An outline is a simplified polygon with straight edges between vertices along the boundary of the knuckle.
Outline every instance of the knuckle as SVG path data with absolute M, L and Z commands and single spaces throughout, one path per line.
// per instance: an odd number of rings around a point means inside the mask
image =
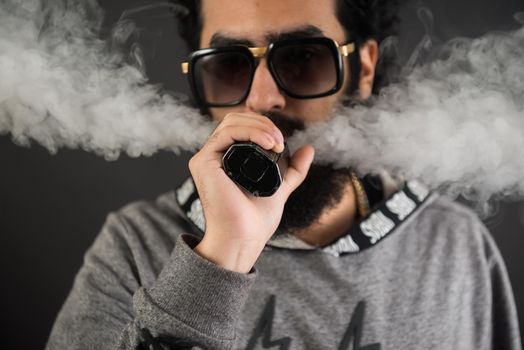
M 219 132 L 220 134 L 226 132 L 231 132 L 231 130 L 235 128 L 235 126 L 231 124 L 226 124 L 228 125 L 224 125 Z
M 217 126 L 213 132 L 213 134 L 224 128 L 225 124 L 226 125 L 228 124 L 222 120 Z
M 191 157 L 188 163 L 188 168 L 189 166 L 190 171 L 194 171 L 196 167 L 198 160 L 197 155 L 193 155 L 195 156 Z
M 260 124 L 258 124 L 258 126 L 259 128 L 269 133 L 271 133 L 273 131 L 274 127 L 275 126 L 269 123 L 264 122 Z
M 273 121 L 273 120 L 270 119 L 270 117 L 263 115 L 261 115 L 260 118 L 262 121 L 268 125 L 273 126 L 275 125 Z
M 223 124 L 225 122 L 230 122 L 230 121 L 235 119 L 238 114 L 234 112 L 230 112 L 229 114 L 228 112 L 222 120 L 221 124 Z

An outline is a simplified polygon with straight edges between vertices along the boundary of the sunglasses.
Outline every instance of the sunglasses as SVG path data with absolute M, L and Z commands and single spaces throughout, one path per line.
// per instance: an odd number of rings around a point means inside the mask
M 280 90 L 290 97 L 298 99 L 308 99 L 322 97 L 336 93 L 342 86 L 344 77 L 343 58 L 355 51 L 354 43 L 349 43 L 341 46 L 334 40 L 324 37 L 315 37 L 275 41 L 266 47 L 249 47 L 241 45 L 202 49 L 192 52 L 189 56 L 187 61 L 182 63 L 182 72 L 188 75 L 190 86 L 194 96 L 199 104 L 206 107 L 221 107 L 234 106 L 242 103 L 248 96 L 259 59 L 266 57 L 269 71 Z

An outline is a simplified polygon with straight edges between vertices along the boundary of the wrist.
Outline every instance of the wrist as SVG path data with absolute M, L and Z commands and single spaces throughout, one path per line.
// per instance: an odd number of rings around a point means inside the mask
M 263 248 L 255 245 L 242 242 L 229 242 L 222 240 L 209 239 L 210 235 L 206 234 L 199 244 L 194 249 L 195 253 L 196 253 L 207 260 L 223 268 L 232 271 L 242 273 L 249 273 L 254 265 Z

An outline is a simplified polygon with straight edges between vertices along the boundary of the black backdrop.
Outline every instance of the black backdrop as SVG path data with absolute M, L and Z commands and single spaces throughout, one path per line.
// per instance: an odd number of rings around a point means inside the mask
M 125 156 L 114 162 L 108 162 L 94 155 L 76 150 L 60 150 L 57 155 L 51 155 L 39 145 L 25 148 L 14 145 L 7 134 L 0 139 L 0 295 L 1 349 L 38 349 L 43 348 L 54 319 L 70 288 L 75 274 L 82 262 L 83 254 L 93 240 L 108 213 L 135 199 L 152 198 L 171 189 L 188 174 L 187 164 L 188 154 L 178 155 L 161 151 L 153 157 L 133 159 Z M 513 14 L 524 9 L 524 1 L 500 0 L 433 0 L 409 3 L 402 12 L 404 20 L 401 26 L 401 52 L 405 59 L 424 33 L 424 28 L 416 14 L 419 6 L 429 6 L 435 18 L 434 35 L 443 40 L 459 35 L 477 36 L 490 30 L 514 28 Z M 501 203 L 499 212 L 487 222 L 505 258 L 516 298 L 522 326 L 524 322 L 524 273 L 519 267 L 524 261 L 521 251 L 524 247 L 524 203 Z M 153 82 L 162 82 L 170 89 L 187 93 L 187 87 L 178 69 L 180 60 L 185 54 L 185 50 L 176 37 L 171 23 L 155 21 L 155 27 L 161 26 L 164 34 L 156 43 L 156 55 L 149 60 L 148 74 Z M 143 1 L 105 0 L 100 3 L 106 10 L 106 24 L 113 23 L 125 9 L 146 3 Z M 516 150 L 516 156 L 522 156 L 521 150 Z

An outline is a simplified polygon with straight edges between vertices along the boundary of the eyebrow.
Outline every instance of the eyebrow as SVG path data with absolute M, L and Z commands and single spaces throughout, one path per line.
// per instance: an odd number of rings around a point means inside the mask
M 324 36 L 324 34 L 322 30 L 316 26 L 312 25 L 308 25 L 288 31 L 275 33 L 268 33 L 264 36 L 268 42 L 272 42 L 280 40 L 293 39 L 306 38 Z M 255 46 L 254 42 L 246 38 L 239 37 L 231 37 L 219 32 L 212 35 L 210 42 L 210 47 L 219 47 L 241 45 L 251 47 Z

